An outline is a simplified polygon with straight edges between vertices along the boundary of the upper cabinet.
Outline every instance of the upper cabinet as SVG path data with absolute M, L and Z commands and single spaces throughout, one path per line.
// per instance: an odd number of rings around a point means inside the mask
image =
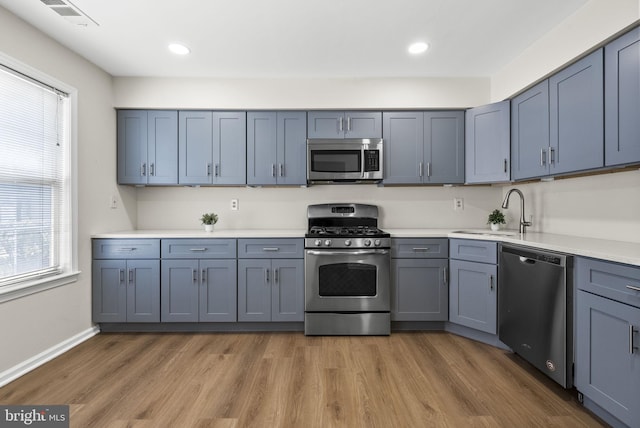
M 193 111 L 179 111 L 179 184 L 190 185 L 241 185 L 246 184 L 246 112 Z
M 118 110 L 117 117 L 118 184 L 148 185 L 163 185 L 178 184 L 178 124 L 177 111 Z
M 465 181 L 470 184 L 503 182 L 510 181 L 510 121 L 509 100 L 470 109 L 466 111 L 465 138 Z
M 452 184 L 464 182 L 464 111 L 438 111 L 430 112 L 409 111 L 405 112 L 383 112 L 384 145 L 384 184 Z
M 603 53 L 601 49 L 585 57 L 516 97 L 512 101 L 512 135 L 511 140 L 512 178 L 516 180 L 594 169 L 604 167 L 603 134 L 604 130 L 603 79 Z
M 247 112 L 247 185 L 306 185 L 306 149 L 307 121 L 306 112 L 300 111 L 280 111 L 276 112 Z
M 308 111 L 308 138 L 342 139 L 347 138 L 382 138 L 382 113 L 371 111 Z
M 609 166 L 640 162 L 640 28 L 636 28 L 605 46 L 604 62 L 605 72 L 605 164 Z

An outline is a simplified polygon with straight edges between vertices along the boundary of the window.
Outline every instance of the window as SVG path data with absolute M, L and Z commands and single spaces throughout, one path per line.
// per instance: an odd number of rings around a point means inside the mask
M 42 282 L 70 272 L 72 268 L 71 183 L 70 171 L 71 147 L 69 135 L 70 102 L 68 94 L 1 65 L 0 68 L 0 292 Z

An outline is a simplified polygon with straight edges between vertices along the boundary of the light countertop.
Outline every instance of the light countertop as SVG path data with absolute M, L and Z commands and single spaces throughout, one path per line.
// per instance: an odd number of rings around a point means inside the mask
M 461 228 L 441 229 L 421 229 L 417 228 L 405 229 L 385 229 L 394 238 L 451 238 L 485 240 L 524 245 L 540 249 L 554 251 L 633 265 L 640 266 L 640 243 L 625 242 L 546 233 L 528 232 L 521 236 L 517 230 L 501 230 L 497 232 L 493 232 L 488 229 L 463 229 L 468 233 L 460 232 Z M 165 238 L 303 238 L 307 230 L 303 229 L 217 229 L 212 232 L 206 232 L 202 230 L 138 230 L 95 234 L 92 238 L 116 238 L 120 239 Z

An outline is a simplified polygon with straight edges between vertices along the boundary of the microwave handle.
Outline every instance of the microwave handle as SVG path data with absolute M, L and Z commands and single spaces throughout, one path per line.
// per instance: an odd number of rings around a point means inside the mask
M 364 179 L 365 177 L 365 147 L 361 148 L 361 178 Z

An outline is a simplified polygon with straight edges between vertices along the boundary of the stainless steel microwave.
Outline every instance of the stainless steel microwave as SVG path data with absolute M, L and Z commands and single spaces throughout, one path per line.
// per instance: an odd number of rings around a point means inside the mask
M 307 181 L 312 182 L 360 182 L 379 181 L 383 179 L 383 139 L 307 139 Z

